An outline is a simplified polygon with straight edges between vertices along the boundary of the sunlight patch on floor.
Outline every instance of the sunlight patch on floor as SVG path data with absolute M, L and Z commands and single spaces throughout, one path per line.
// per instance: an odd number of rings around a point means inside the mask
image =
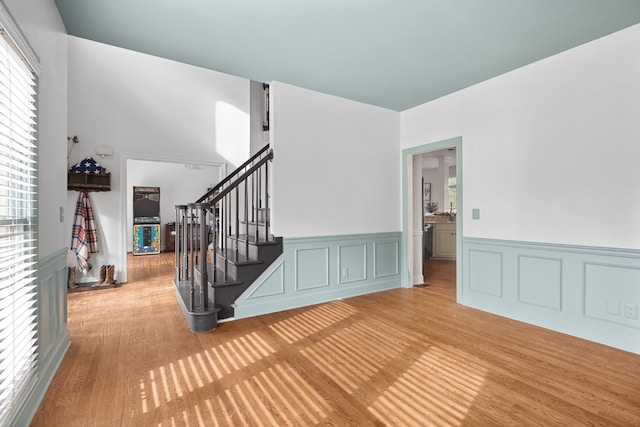
M 262 338 L 258 332 L 254 331 L 237 339 L 226 341 L 207 350 L 172 361 L 148 372 L 147 377 L 139 380 L 139 389 L 142 413 L 147 413 L 162 405 L 182 398 L 187 394 L 194 392 L 236 372 L 240 371 L 275 352 L 273 348 Z
M 207 426 L 246 426 L 250 427 L 269 426 L 286 426 L 317 425 L 326 417 L 330 410 L 330 406 L 321 395 L 316 392 L 292 367 L 286 364 L 278 364 L 272 367 L 265 369 L 236 385 L 206 400 L 206 414 Z
M 214 376 L 219 379 L 233 372 L 240 370 L 249 365 L 274 353 L 274 349 L 268 345 L 258 332 L 252 332 L 250 334 L 228 341 L 204 351 L 204 355 L 196 355 L 196 357 L 206 359 L 207 363 L 200 364 L 200 369 Z
M 307 357 L 328 376 L 348 392 L 352 393 L 372 378 L 379 372 L 390 368 L 394 359 L 409 348 L 413 343 L 420 339 L 418 335 L 407 334 L 390 325 L 383 322 L 366 319 L 343 325 L 329 336 L 301 350 L 301 354 Z M 393 342 L 389 342 L 387 337 L 394 334 L 396 338 Z
M 426 351 L 389 387 L 367 408 L 382 421 L 390 425 L 409 425 L 457 426 L 462 425 L 468 411 L 482 387 L 486 371 L 476 364 L 463 362 L 471 356 L 463 358 L 456 357 L 457 349 L 432 347 Z
M 327 328 L 352 316 L 358 312 L 357 309 L 341 301 L 335 301 L 318 306 L 291 317 L 285 320 L 272 324 L 270 328 L 277 333 L 280 338 L 291 344 Z

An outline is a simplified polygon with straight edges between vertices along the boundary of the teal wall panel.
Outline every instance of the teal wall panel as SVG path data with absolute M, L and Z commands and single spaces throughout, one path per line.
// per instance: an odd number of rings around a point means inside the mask
M 280 258 L 274 262 L 274 263 L 265 275 L 264 274 L 262 285 L 254 289 L 249 295 L 252 298 L 266 297 L 284 294 L 285 290 L 284 285 L 284 267 L 283 260 Z
M 296 271 L 295 280 L 296 289 L 303 290 L 329 286 L 329 247 L 322 247 L 320 248 L 313 248 L 297 249 L 295 252 L 295 267 Z
M 399 271 L 399 242 L 391 241 L 393 242 L 374 242 L 373 246 L 374 252 L 374 274 L 375 278 L 394 276 L 398 275 Z
M 399 245 L 401 233 L 384 233 L 287 239 L 283 239 L 283 254 L 236 300 L 235 319 L 270 313 L 400 287 L 399 260 Z
M 39 355 L 37 380 L 24 405 L 20 409 L 11 425 L 22 426 L 29 425 L 57 369 L 70 345 L 70 338 L 67 326 L 67 269 L 66 260 L 67 250 L 63 249 L 43 259 L 38 262 L 38 337 Z
M 469 290 L 497 297 L 502 297 L 502 288 L 503 284 L 502 269 L 502 254 L 498 252 L 479 250 L 471 250 L 468 255 L 470 267 L 474 274 L 469 277 Z
M 528 256 L 518 256 L 518 298 L 520 302 L 527 304 L 531 304 L 556 310 L 561 310 L 562 306 L 562 259 L 547 258 Z
M 364 244 L 352 245 L 340 245 L 337 247 L 338 251 L 338 283 L 348 283 L 366 280 L 367 270 L 367 245 L 363 243 Z
M 624 325 L 636 329 L 640 329 L 640 324 L 638 320 L 638 306 L 640 302 L 640 268 L 621 265 L 611 265 L 586 262 L 584 268 L 585 315 L 592 318 Z
M 474 238 L 464 238 L 461 263 L 462 287 L 459 291 L 460 303 L 482 310 L 640 354 L 640 250 L 592 247 Z

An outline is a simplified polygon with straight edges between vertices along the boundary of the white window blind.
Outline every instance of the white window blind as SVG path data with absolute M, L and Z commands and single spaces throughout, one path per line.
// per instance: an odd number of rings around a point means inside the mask
M 15 30 L 7 27 L 5 10 L 1 10 L 0 36 L 0 426 L 9 425 L 31 389 L 36 380 L 38 358 L 37 321 L 38 312 L 37 299 L 37 160 L 36 131 L 36 76 L 21 50 L 12 37 Z

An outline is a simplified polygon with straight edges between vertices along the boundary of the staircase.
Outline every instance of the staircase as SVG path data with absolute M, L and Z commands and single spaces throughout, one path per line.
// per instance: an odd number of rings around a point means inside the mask
M 270 165 L 273 158 L 273 153 L 268 144 L 195 202 L 185 205 L 176 205 L 175 276 L 176 296 L 192 332 L 206 332 L 216 328 L 219 320 L 234 317 L 234 302 L 282 252 L 282 239 L 270 235 L 269 182 Z

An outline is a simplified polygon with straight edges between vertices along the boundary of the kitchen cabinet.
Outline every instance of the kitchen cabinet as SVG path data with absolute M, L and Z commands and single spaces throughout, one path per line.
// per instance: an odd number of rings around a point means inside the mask
M 450 223 L 436 224 L 434 225 L 433 240 L 433 258 L 442 259 L 456 259 L 456 240 L 457 236 L 456 229 L 456 222 Z

